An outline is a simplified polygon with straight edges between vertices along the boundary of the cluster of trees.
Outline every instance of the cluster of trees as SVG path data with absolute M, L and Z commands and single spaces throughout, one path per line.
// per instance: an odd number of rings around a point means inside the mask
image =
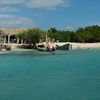
M 43 42 L 45 40 L 45 36 L 46 32 L 40 29 L 36 28 L 32 29 L 29 29 L 25 31 L 24 30 L 21 34 L 20 32 L 17 37 L 19 37 L 19 39 L 24 41 L 26 43 L 30 43 L 31 45 L 31 43 L 35 45 L 37 43 L 40 41 L 40 38 Z
M 29 42 L 29 41 L 33 43 L 34 44 L 38 43 L 40 40 L 45 41 L 46 37 L 47 34 L 48 36 L 49 37 L 55 39 L 56 42 L 57 40 L 61 42 L 91 42 L 89 43 L 96 42 L 100 42 L 100 26 L 96 25 L 92 25 L 94 26 L 88 26 L 83 28 L 79 28 L 75 31 L 70 31 L 58 30 L 55 28 L 51 28 L 47 30 L 49 31 L 45 31 L 37 28 L 31 29 L 29 29 L 25 31 L 22 33 L 18 34 L 18 37 L 23 40 L 27 42 Z
M 75 31 L 63 31 L 57 30 L 54 28 L 50 28 L 48 31 L 49 36 L 57 40 L 65 42 L 91 42 L 89 43 L 96 42 L 100 42 L 100 26 L 96 25 L 92 25 L 94 26 L 88 26 L 83 28 L 79 28 Z

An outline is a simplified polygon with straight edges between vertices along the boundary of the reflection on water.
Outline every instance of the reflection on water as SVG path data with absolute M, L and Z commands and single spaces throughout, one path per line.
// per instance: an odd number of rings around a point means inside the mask
M 33 57 L 40 56 L 46 56 L 59 55 L 65 55 L 68 54 L 66 55 L 72 54 L 76 54 L 84 52 L 83 53 L 91 52 L 88 50 L 69 50 L 71 51 L 63 50 L 56 50 L 55 54 L 53 54 L 50 52 L 43 52 L 35 50 L 31 51 L 8 51 L 0 52 L 0 56 L 29 56 Z

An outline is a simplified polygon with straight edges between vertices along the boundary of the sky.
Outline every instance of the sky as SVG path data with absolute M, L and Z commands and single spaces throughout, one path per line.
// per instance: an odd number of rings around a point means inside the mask
M 67 30 L 71 30 L 75 29 L 79 27 L 83 27 L 91 25 L 100 25 L 100 0 L 0 0 L 0 28 L 4 29 L 25 28 L 40 28 L 46 30 L 50 28 L 50 27 L 54 27 L 57 29 Z

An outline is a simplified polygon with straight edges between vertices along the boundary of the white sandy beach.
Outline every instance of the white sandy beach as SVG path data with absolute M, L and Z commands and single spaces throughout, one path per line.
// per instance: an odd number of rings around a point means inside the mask
M 89 49 L 96 48 L 100 48 L 100 43 L 69 43 L 72 45 L 72 49 Z
M 72 45 L 72 49 L 87 49 L 100 48 L 100 43 L 79 43 L 65 42 L 60 42 L 55 44 L 57 44 L 57 45 L 61 46 L 67 44 L 68 44 Z M 12 51 L 29 51 L 29 49 L 18 48 L 17 46 L 21 46 L 23 44 L 11 44 L 12 48 Z M 31 48 L 30 51 L 32 50 Z M 4 51 L 4 50 L 3 49 L 3 51 Z
M 71 44 L 72 45 L 72 49 L 89 49 L 96 48 L 100 48 L 100 43 L 78 43 L 66 42 L 60 42 L 62 43 L 57 43 L 57 45 L 61 46 L 67 44 Z

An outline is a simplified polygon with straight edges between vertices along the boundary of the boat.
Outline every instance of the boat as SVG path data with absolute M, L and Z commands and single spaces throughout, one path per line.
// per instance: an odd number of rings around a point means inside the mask
M 55 42 L 56 46 L 56 50 L 70 50 L 71 48 L 71 44 L 69 43 L 64 43 L 66 44 L 58 43 L 60 44 L 56 43 Z M 51 51 L 49 47 L 45 45 L 47 44 L 45 43 L 39 43 L 36 45 L 38 50 L 41 51 L 49 51 L 50 52 Z
M 8 52 L 9 51 L 11 50 L 11 45 L 6 45 L 5 48 Z
M 44 42 L 37 43 L 36 46 L 39 51 L 43 51 L 54 52 L 56 50 L 69 50 L 71 46 L 69 42 L 65 43 L 67 42 L 62 43 L 64 42 L 58 42 L 58 43 L 54 41 L 56 40 L 52 39 L 51 41 L 51 38 L 48 38 L 46 33 L 46 41 Z
M 46 45 L 46 43 L 37 43 L 36 46 L 37 50 L 42 51 L 49 51 Z
M 4 50 L 9 51 L 12 49 L 11 46 L 12 45 L 0 45 L 0 51 L 6 51 Z
M 58 50 L 70 50 L 71 45 L 68 43 L 69 44 L 65 44 L 60 46 L 59 45 L 55 48 Z

